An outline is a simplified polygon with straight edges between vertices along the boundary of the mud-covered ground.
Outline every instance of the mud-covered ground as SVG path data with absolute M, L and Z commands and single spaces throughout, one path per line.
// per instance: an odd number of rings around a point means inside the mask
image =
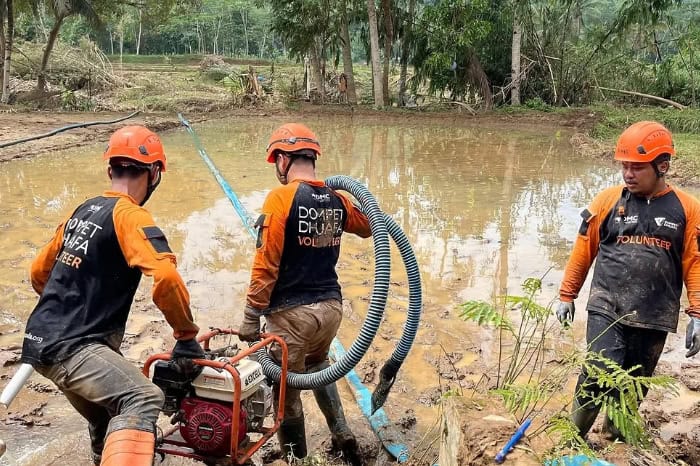
M 8 454 L 0 460 L 0 464 L 80 466 L 91 464 L 86 423 L 62 401 L 62 395 L 50 381 L 34 374 L 9 408 L 0 410 L 0 438 L 8 443 Z M 121 349 L 126 358 L 141 367 L 149 355 L 170 350 L 174 344 L 169 327 L 161 314 L 150 301 L 147 289 L 142 286 L 136 296 Z M 315 460 L 331 465 L 345 465 L 340 454 L 332 449 L 328 429 L 310 391 L 303 391 L 302 397 L 306 413 L 308 447 Z M 361 454 L 367 464 L 382 465 L 389 461 L 385 453 L 379 449 L 375 436 L 355 404 L 346 402 L 344 406 L 348 421 L 358 440 Z M 21 350 L 16 347 L 0 348 L 0 386 L 4 386 L 16 369 Z M 287 464 L 279 460 L 279 444 L 274 436 L 254 457 L 256 464 L 273 464 L 277 466 Z M 413 436 L 416 419 L 409 410 L 407 415 L 397 419 L 392 428 L 409 439 Z M 39 448 L 12 455 L 13 443 L 19 437 L 26 437 L 20 442 L 25 443 L 27 437 L 35 438 Z M 365 381 L 377 378 L 378 364 L 374 361 L 363 365 L 364 369 L 358 372 Z M 157 464 L 180 466 L 200 464 L 188 459 L 172 456 Z M 349 389 L 341 382 L 339 388 L 344 399 L 352 399 Z M 8 325 L 0 329 L 4 333 L 21 331 L 20 327 Z M 169 420 L 162 415 L 158 426 L 164 430 L 170 427 Z M 221 344 L 229 344 L 228 340 L 217 340 Z M 212 347 L 216 347 L 217 341 L 212 340 Z
M 652 392 L 643 405 L 644 416 L 652 429 L 656 453 L 632 451 L 623 445 L 615 445 L 602 438 L 599 421 L 591 435 L 592 444 L 602 450 L 602 456 L 619 465 L 700 464 L 700 359 L 686 361 L 682 356 L 682 335 L 670 335 L 667 345 L 669 350 L 663 357 L 657 373 L 672 375 L 682 383 L 681 398 L 671 398 L 665 394 Z M 52 464 L 64 466 L 88 464 L 87 432 L 77 414 L 59 407 L 60 393 L 44 379 L 35 376 L 9 410 L 0 410 L 0 438 L 11 439 L 15 436 L 32 436 L 43 439 L 52 438 L 55 426 L 64 433 L 66 424 L 82 426 L 67 434 L 67 438 L 56 438 L 50 447 L 28 456 L 24 464 Z M 343 113 L 365 119 L 442 120 L 451 125 L 487 124 L 507 132 L 509 128 L 536 126 L 543 124 L 558 125 L 574 134 L 572 144 L 592 154 L 604 149 L 582 136 L 596 119 L 595 115 L 583 111 L 566 114 L 536 115 L 481 114 L 476 116 L 454 113 L 432 114 L 376 111 L 333 106 L 321 107 L 303 105 L 298 112 L 256 108 L 186 115 L 192 122 L 236 116 L 268 115 L 297 117 L 304 114 Z M 399 380 L 391 397 L 401 397 L 401 393 L 409 393 L 411 401 L 394 421 L 394 428 L 401 433 L 415 454 L 411 464 L 433 464 L 439 446 L 434 438 L 416 430 L 415 398 L 421 406 L 437 406 L 447 391 L 458 389 L 468 392 L 487 369 L 479 360 L 464 362 L 465 355 L 480 354 L 481 348 L 465 335 L 463 345 L 441 357 L 427 356 L 429 364 L 438 370 L 442 381 L 429 390 L 419 393 Z M 54 136 L 0 149 L 0 171 L 6 161 L 42 154 L 49 156 L 52 151 L 106 141 L 115 128 L 128 124 L 144 124 L 158 131 L 172 129 L 180 124 L 175 114 L 142 114 L 116 125 L 102 125 L 68 131 Z M 162 316 L 149 301 L 147 290 L 140 290 L 128 326 L 123 348 L 124 355 L 136 364 L 142 363 L 149 354 L 171 349 L 173 342 Z M 117 118 L 126 114 L 106 113 L 12 112 L 0 110 L 0 143 L 43 133 L 68 124 Z M 474 408 L 463 411 L 466 435 L 470 436 L 475 454 L 466 464 L 491 464 L 493 456 L 511 435 L 514 425 L 503 425 L 503 411 Z M 357 407 L 351 403 L 344 403 L 352 427 L 359 439 L 363 454 L 369 464 L 384 464 L 387 460 Z M 330 441 L 325 423 L 310 394 L 305 392 L 304 399 L 309 418 L 308 433 L 310 451 L 328 452 Z M 356 370 L 371 390 L 376 382 L 383 359 L 368 355 Z M 0 387 L 15 370 L 20 348 L 0 348 Z M 538 448 L 540 444 L 524 442 L 524 450 L 519 450 L 508 461 L 512 464 L 526 464 L 533 459 L 526 448 Z M 22 332 L 20 325 L 0 325 L 0 334 Z M 169 459 L 166 464 L 192 464 L 186 461 Z M 327 460 L 341 464 L 330 451 L 326 456 Z M 349 392 L 340 383 L 344 399 L 351 399 Z M 276 447 L 273 440 L 264 459 L 271 460 L 269 452 Z M 390 339 L 394 336 L 379 334 L 380 338 Z M 358 316 L 348 315 L 346 319 L 353 321 Z

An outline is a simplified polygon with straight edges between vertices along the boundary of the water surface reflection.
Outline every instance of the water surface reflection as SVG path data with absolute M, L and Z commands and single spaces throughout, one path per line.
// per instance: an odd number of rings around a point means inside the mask
M 492 336 L 458 319 L 454 306 L 467 299 L 488 299 L 507 293 L 517 293 L 523 279 L 547 274 L 543 299 L 555 298 L 557 286 L 579 223 L 579 212 L 600 189 L 618 182 L 618 173 L 608 165 L 575 157 L 564 133 L 546 128 L 474 127 L 459 122 L 386 120 L 366 121 L 344 117 L 302 120 L 317 132 L 325 152 L 319 162 L 319 176 L 345 174 L 363 181 L 375 195 L 383 209 L 401 225 L 415 249 L 424 283 L 425 312 L 416 344 L 386 407 L 390 416 L 399 418 L 407 408 L 406 399 L 419 418 L 419 430 L 430 425 L 434 412 L 415 401 L 439 382 L 433 361 L 441 352 L 440 346 L 465 353 L 457 368 L 474 362 L 478 349 L 487 357 Z M 252 242 L 230 204 L 196 152 L 186 131 L 174 131 L 162 135 L 169 159 L 168 171 L 149 207 L 177 253 L 180 270 L 189 287 L 197 320 L 204 327 L 238 325 L 253 252 Z M 0 294 L 0 346 L 20 345 L 22 327 L 36 300 L 27 279 L 28 266 L 37 249 L 49 238 L 58 222 L 79 202 L 107 188 L 101 145 L 0 164 Z M 263 161 L 268 134 L 284 120 L 253 118 L 203 123 L 195 127 L 212 159 L 252 214 L 260 210 L 266 192 L 276 184 L 273 168 Z M 371 242 L 350 237 L 343 245 L 340 275 L 346 297 L 352 301 L 355 315 L 346 319 L 340 338 L 348 345 L 356 335 L 365 311 L 372 278 Z M 406 280 L 398 252 L 393 250 L 392 281 L 401 285 L 392 287 L 387 318 L 373 347 L 372 357 L 381 361 L 389 355 L 401 332 L 407 298 Z M 20 427 L 3 427 L 1 436 L 19 434 Z

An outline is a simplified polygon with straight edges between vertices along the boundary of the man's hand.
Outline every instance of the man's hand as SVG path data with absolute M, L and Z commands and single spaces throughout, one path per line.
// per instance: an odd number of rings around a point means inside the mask
M 569 302 L 560 302 L 559 306 L 556 312 L 556 316 L 559 321 L 563 326 L 567 327 L 573 322 L 575 311 L 575 306 L 573 301 Z
M 202 367 L 194 364 L 192 360 L 195 359 L 205 359 L 205 354 L 199 343 L 194 339 L 190 339 L 188 340 L 178 340 L 175 345 L 171 354 L 171 360 L 177 369 L 183 374 L 193 379 L 201 372 Z
M 686 332 L 686 337 L 685 346 L 688 351 L 686 354 L 686 357 L 691 357 L 697 354 L 700 350 L 700 318 L 695 317 L 691 317 L 687 325 Z
M 260 317 L 258 311 L 249 306 L 245 306 L 243 321 L 238 330 L 238 336 L 241 341 L 246 341 L 251 342 L 260 340 Z
M 186 358 L 193 359 L 203 359 L 205 356 L 205 354 L 199 343 L 194 339 L 187 340 L 178 340 L 175 345 L 171 354 L 171 359 L 175 360 L 176 359 Z

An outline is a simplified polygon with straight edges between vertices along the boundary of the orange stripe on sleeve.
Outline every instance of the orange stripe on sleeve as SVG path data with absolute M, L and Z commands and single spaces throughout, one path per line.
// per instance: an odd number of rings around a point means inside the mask
M 683 207 L 686 217 L 686 225 L 682 261 L 683 279 L 686 287 L 689 306 L 685 312 L 691 316 L 700 318 L 700 238 L 700 201 L 686 193 L 678 189 L 674 189 Z
M 273 290 L 279 276 L 279 268 L 284 248 L 286 223 L 289 213 L 299 182 L 295 182 L 276 188 L 270 192 L 266 198 L 261 213 L 265 216 L 264 223 L 260 226 L 258 245 L 251 270 L 251 278 L 246 299 L 247 304 L 258 311 L 262 311 L 269 307 L 270 299 Z
M 591 215 L 587 221 L 588 225 L 584 235 L 580 230 L 573 249 L 567 264 L 560 289 L 560 300 L 564 302 L 570 302 L 577 298 L 580 290 L 584 283 L 589 270 L 597 254 L 600 240 L 600 227 L 606 216 L 620 198 L 622 191 L 622 185 L 606 189 L 596 196 L 588 209 Z
M 348 217 L 345 226 L 345 231 L 355 234 L 363 238 L 367 238 L 371 236 L 371 230 L 367 216 L 346 197 L 344 195 L 336 193 L 342 201 L 347 211 Z
M 30 274 L 30 280 L 33 288 L 40 296 L 43 291 L 55 262 L 57 256 L 62 246 L 64 229 L 65 224 L 70 217 L 69 215 L 56 229 L 53 238 L 41 249 L 31 265 Z
M 144 228 L 154 227 L 155 223 L 150 213 L 126 198 L 121 198 L 114 207 L 113 217 L 115 230 L 122 252 L 130 267 L 136 267 L 145 275 L 153 277 L 153 284 L 152 293 L 153 301 L 161 311 L 172 328 L 175 339 L 184 340 L 194 338 L 198 332 L 198 327 L 194 324 L 189 305 L 189 294 L 181 277 L 176 269 L 176 258 L 172 252 L 158 252 L 149 240 L 144 232 Z

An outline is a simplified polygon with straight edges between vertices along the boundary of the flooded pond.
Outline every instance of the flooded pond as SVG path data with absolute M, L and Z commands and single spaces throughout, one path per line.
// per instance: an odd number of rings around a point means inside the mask
M 463 354 L 456 367 L 472 364 L 479 354 L 488 358 L 492 337 L 459 319 L 455 306 L 469 299 L 489 299 L 507 293 L 518 294 L 524 278 L 545 276 L 542 299 L 545 303 L 557 296 L 558 284 L 580 221 L 579 213 L 598 191 L 621 180 L 618 173 L 610 164 L 575 158 L 566 133 L 550 128 L 477 127 L 443 120 L 361 120 L 343 116 L 301 119 L 316 131 L 324 150 L 317 167 L 321 178 L 342 173 L 362 181 L 377 198 L 383 210 L 392 216 L 405 231 L 415 250 L 423 279 L 424 313 L 417 340 L 385 408 L 391 419 L 405 416 L 409 406 L 418 420 L 418 436 L 433 423 L 438 411 L 423 402 L 441 381 L 434 366 L 445 350 Z M 178 267 L 189 288 L 195 317 L 201 328 L 235 326 L 240 322 L 254 245 L 229 202 L 198 155 L 189 135 L 182 129 L 161 134 L 168 157 L 168 171 L 148 207 L 178 256 Z M 80 202 L 108 188 L 101 145 L 0 164 L 0 294 L 0 347 L 20 345 L 23 326 L 37 299 L 28 281 L 29 265 L 38 248 L 49 239 L 59 221 Z M 269 189 L 277 185 L 273 167 L 264 162 L 264 151 L 270 132 L 284 120 L 273 118 L 236 119 L 198 124 L 194 127 L 212 159 L 254 217 Z M 371 242 L 349 237 L 343 243 L 339 272 L 345 295 L 352 303 L 354 315 L 346 316 L 339 338 L 349 347 L 362 323 L 373 278 Z M 392 284 L 386 322 L 382 325 L 370 355 L 381 367 L 401 333 L 407 299 L 406 278 L 397 250 L 392 251 Z M 0 425 L 0 438 L 6 438 L 17 459 L 57 435 L 53 428 Z M 46 409 L 53 413 L 65 412 L 70 422 L 59 423 L 59 432 L 83 431 L 82 420 L 68 411 L 62 397 L 55 397 Z M 583 335 L 585 316 L 577 316 L 577 335 Z M 141 341 L 137 351 L 126 353 L 136 359 L 149 343 Z M 352 404 L 345 390 L 345 406 Z M 584 309 L 583 297 L 577 307 Z

